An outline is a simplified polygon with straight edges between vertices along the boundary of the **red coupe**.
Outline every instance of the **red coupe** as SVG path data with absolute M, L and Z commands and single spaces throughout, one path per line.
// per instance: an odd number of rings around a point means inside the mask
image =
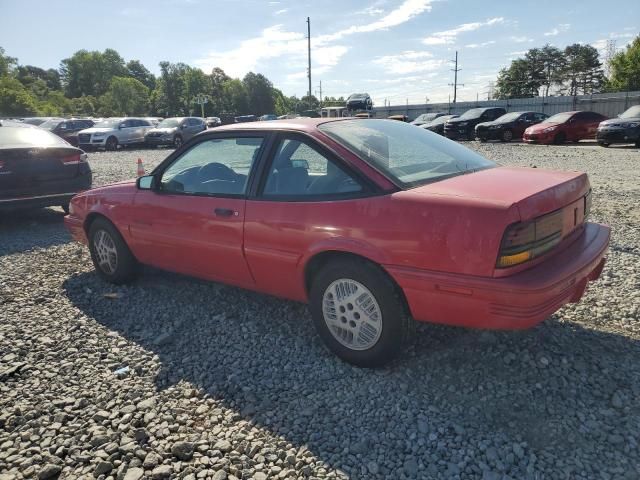
M 527 128 L 524 132 L 523 137 L 523 141 L 528 143 L 557 144 L 561 144 L 567 141 L 577 142 L 584 139 L 594 139 L 598 126 L 602 121 L 607 119 L 607 117 L 598 113 L 589 111 L 573 111 L 556 114 L 550 117 L 542 122 Z
M 65 222 L 75 239 L 88 244 L 97 273 L 111 283 L 132 281 L 140 263 L 308 303 L 320 337 L 341 358 L 361 366 L 380 366 L 399 352 L 410 335 L 412 320 L 494 329 L 523 329 L 543 321 L 565 303 L 579 301 L 589 281 L 598 278 L 603 267 L 610 233 L 607 226 L 587 222 L 591 198 L 589 181 L 584 173 L 501 167 L 458 144 L 425 130 L 402 122 L 377 119 L 303 119 L 230 125 L 202 133 L 174 152 L 148 176 L 91 190 L 75 196 Z

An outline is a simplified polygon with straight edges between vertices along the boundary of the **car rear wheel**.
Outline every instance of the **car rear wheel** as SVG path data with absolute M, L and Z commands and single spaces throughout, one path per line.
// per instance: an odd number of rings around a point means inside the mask
M 598 142 L 599 145 L 606 148 L 607 146 L 608 148 L 610 144 L 605 142 Z
M 138 263 L 126 244 L 124 240 L 112 223 L 103 218 L 99 218 L 92 223 L 89 229 L 89 246 L 92 260 L 95 268 L 99 275 L 105 280 L 114 284 L 121 284 L 129 282 L 134 279 L 138 271 Z
M 387 363 L 397 355 L 408 340 L 413 322 L 409 315 L 404 301 L 396 286 L 380 267 L 365 261 L 348 259 L 329 263 L 320 270 L 313 281 L 310 293 L 310 307 L 316 330 L 329 349 L 345 361 L 361 367 L 378 367 Z
M 502 133 L 502 138 L 500 139 L 504 142 L 509 142 L 513 140 L 513 134 L 512 130 L 508 129 L 507 129 Z
M 63 209 L 64 213 L 68 215 L 69 213 L 69 203 L 65 203 L 67 204 L 63 204 L 59 206 Z
M 117 150 L 118 145 L 118 141 L 116 137 L 110 136 L 107 140 L 105 145 L 105 149 L 108 151 L 113 151 Z
M 554 144 L 561 144 L 565 143 L 566 139 L 566 135 L 562 132 L 560 132 L 556 134 L 554 138 Z
M 181 147 L 183 144 L 183 140 L 181 136 L 180 135 L 176 135 L 174 138 L 173 145 L 176 149 Z

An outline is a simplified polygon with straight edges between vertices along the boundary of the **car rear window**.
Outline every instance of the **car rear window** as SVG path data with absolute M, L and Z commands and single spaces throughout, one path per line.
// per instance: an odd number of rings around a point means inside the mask
M 49 131 L 38 128 L 18 127 L 6 127 L 0 127 L 0 148 L 6 148 L 32 146 L 40 147 L 57 146 L 67 146 L 68 144 L 61 138 L 56 135 L 49 132 Z
M 409 188 L 482 169 L 492 168 L 495 164 L 463 146 L 424 129 L 405 123 L 392 120 L 365 119 L 328 122 L 320 125 L 319 129 L 327 135 L 353 152 L 365 161 L 389 177 L 395 183 L 403 187 Z

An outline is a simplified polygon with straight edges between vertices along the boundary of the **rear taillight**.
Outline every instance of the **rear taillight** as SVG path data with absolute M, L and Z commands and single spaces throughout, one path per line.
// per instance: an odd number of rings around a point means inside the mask
M 85 153 L 80 153 L 72 155 L 63 157 L 62 158 L 62 163 L 65 165 L 75 165 L 86 162 L 87 156 Z
M 546 253 L 558 244 L 562 238 L 563 214 L 561 209 L 557 211 L 543 216 L 531 221 L 514 223 L 507 228 L 503 237 L 498 258 L 496 264 L 496 268 L 508 268 L 529 261 Z

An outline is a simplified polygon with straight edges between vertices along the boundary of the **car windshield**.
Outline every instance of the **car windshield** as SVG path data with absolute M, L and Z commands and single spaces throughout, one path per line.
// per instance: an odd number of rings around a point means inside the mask
M 433 120 L 436 114 L 432 113 L 425 113 L 427 114 L 422 114 L 416 118 L 413 122 L 427 122 Z
M 94 127 L 99 128 L 117 128 L 120 123 L 121 123 L 123 119 L 119 118 L 109 118 L 101 121 L 94 125 Z
M 561 113 L 554 115 L 546 119 L 541 123 L 553 123 L 557 124 L 564 123 L 568 120 L 573 116 L 573 113 Z
M 522 114 L 521 112 L 512 112 L 504 115 L 495 120 L 496 123 L 505 123 L 514 121 L 518 119 Z
M 462 115 L 458 118 L 463 119 L 471 119 L 480 117 L 485 110 L 481 108 L 475 108 L 477 109 L 472 109 L 467 111 Z
M 51 130 L 55 129 L 63 120 L 64 119 L 51 119 L 46 121 L 39 125 L 39 127 L 44 129 Z
M 40 128 L 18 127 L 6 127 L 0 127 L 0 145 L 5 148 L 31 146 L 38 147 L 61 146 L 69 146 L 64 140 L 50 132 Z
M 430 125 L 437 125 L 442 123 L 446 123 L 447 121 L 457 117 L 457 115 L 446 115 L 437 118 L 430 123 Z
M 402 187 L 409 188 L 482 169 L 494 167 L 494 163 L 458 144 L 426 130 L 406 123 L 391 120 L 371 119 L 369 120 L 352 120 L 328 122 L 319 126 L 321 131 L 356 154 L 375 168 L 381 171 Z
M 157 128 L 171 128 L 179 126 L 181 120 L 176 118 L 170 118 L 162 121 L 157 125 Z
M 619 118 L 625 119 L 628 118 L 640 118 L 640 105 L 639 105 L 632 107 L 627 110 L 621 114 L 620 114 Z
M 349 100 L 357 100 L 364 99 L 366 98 L 366 94 L 354 94 L 349 97 Z

